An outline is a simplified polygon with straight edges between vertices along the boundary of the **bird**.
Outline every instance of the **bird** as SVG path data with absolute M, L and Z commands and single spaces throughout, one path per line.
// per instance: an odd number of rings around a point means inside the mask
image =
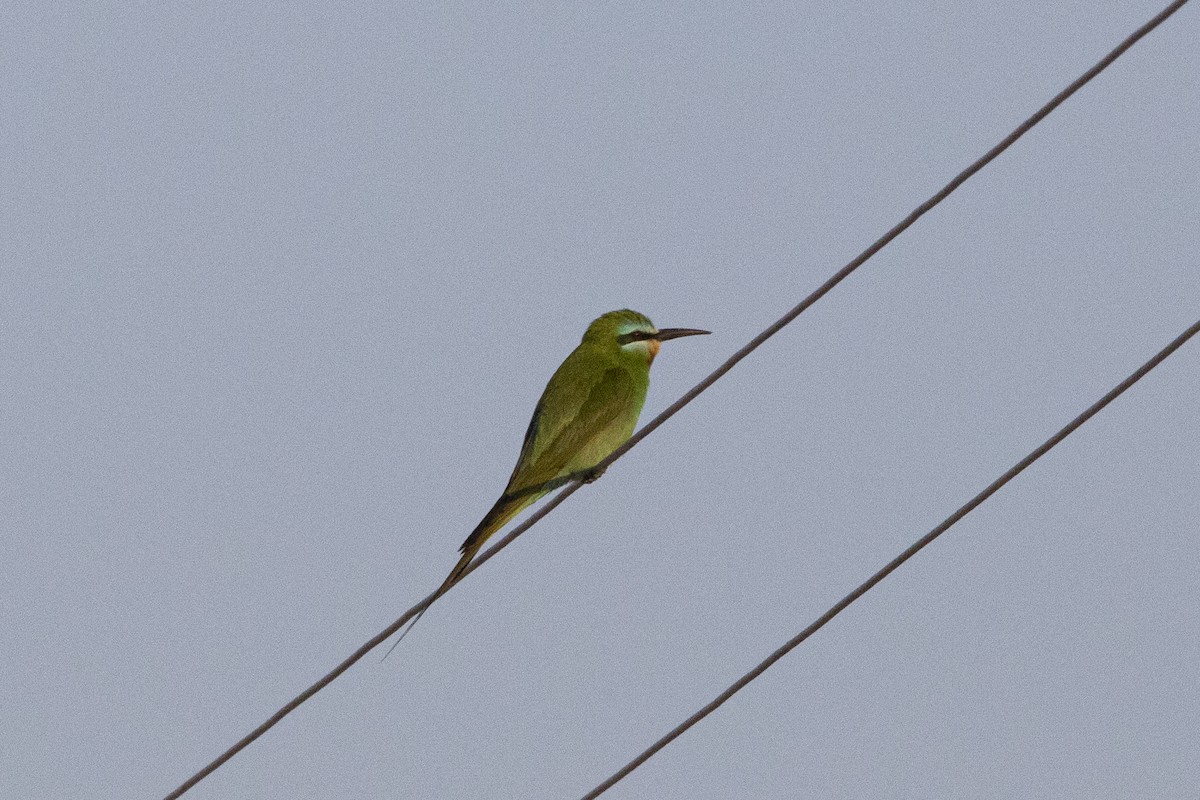
M 519 513 L 550 492 L 573 481 L 593 482 L 602 474 L 596 467 L 632 435 L 646 398 L 651 365 L 665 340 L 711 333 L 705 330 L 686 328 L 656 328 L 646 315 L 627 309 L 604 313 L 589 324 L 580 343 L 565 359 L 547 383 L 528 425 L 518 458 L 504 491 L 459 548 L 460 558 L 426 607 L 422 609 L 384 657 L 390 654 L 428 608 L 460 578 L 486 541 Z

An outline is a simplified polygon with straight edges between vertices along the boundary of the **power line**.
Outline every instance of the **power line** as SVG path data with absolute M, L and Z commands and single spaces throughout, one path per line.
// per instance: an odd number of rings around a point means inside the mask
M 1015 465 L 964 504 L 937 526 L 834 605 L 806 628 L 775 651 L 713 700 L 662 737 L 581 799 L 594 800 L 646 761 L 672 741 L 724 703 L 899 567 L 986 500 L 1003 486 L 1044 455 L 1149 372 L 1200 330 L 1200 321 L 1197 321 L 1147 362 Z
M 1012 131 L 1009 135 L 974 162 L 810 294 L 782 317 L 759 334 L 695 386 L 639 430 L 599 465 L 598 470 L 605 469 L 722 377 L 740 361 L 781 330 L 976 173 L 993 160 L 1115 60 L 1141 38 L 1189 1 L 1176 0 L 1171 5 L 1128 37 L 1116 48 Z M 365 643 L 329 672 L 282 707 L 269 718 L 168 794 L 164 800 L 176 800 L 343 673 L 370 651 L 396 633 L 403 625 L 430 605 L 440 596 L 436 590 L 409 609 L 385 629 Z M 581 482 L 572 482 L 525 521 L 477 558 L 459 577 L 459 582 L 534 525 L 581 487 Z

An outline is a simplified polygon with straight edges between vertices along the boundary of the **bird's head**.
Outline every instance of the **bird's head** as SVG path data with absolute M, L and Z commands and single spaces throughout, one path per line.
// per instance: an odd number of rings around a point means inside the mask
M 706 330 L 679 328 L 657 329 L 647 316 L 634 311 L 626 309 L 605 313 L 590 324 L 583 338 L 584 343 L 594 344 L 608 348 L 613 348 L 622 353 L 643 355 L 651 363 L 659 350 L 661 342 L 686 336 L 709 334 Z

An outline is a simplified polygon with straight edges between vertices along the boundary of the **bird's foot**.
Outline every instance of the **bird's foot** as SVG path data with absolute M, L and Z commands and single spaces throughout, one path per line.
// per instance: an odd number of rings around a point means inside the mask
M 583 474 L 580 481 L 585 484 L 589 484 L 594 482 L 602 476 L 605 470 L 596 468 L 588 471 Z

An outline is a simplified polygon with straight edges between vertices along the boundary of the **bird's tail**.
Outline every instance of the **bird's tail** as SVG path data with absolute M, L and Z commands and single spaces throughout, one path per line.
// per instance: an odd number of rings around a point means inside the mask
M 440 591 L 444 591 L 458 580 L 482 547 L 491 536 L 505 525 L 514 517 L 542 496 L 546 492 L 525 494 L 514 497 L 506 494 L 501 496 L 463 543 L 460 548 L 461 558 L 447 578 Z
M 488 538 L 519 513 L 546 493 L 545 491 L 517 496 L 502 495 L 460 547 L 461 557 L 455 566 L 425 607 L 420 610 L 384 656 L 385 660 L 417 623 L 426 610 L 459 579 Z

